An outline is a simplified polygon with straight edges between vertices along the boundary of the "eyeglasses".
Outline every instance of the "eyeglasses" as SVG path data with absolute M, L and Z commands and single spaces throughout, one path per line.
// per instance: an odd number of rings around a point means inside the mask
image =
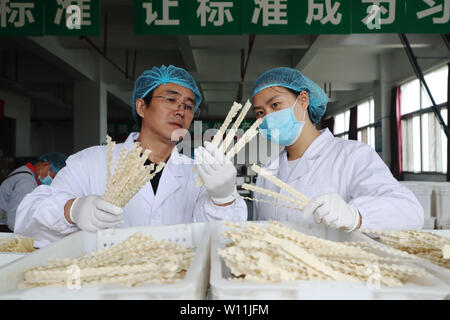
M 164 96 L 153 96 L 153 98 L 159 98 L 164 100 L 166 104 L 172 108 L 174 110 L 178 110 L 178 108 L 182 105 L 184 105 L 184 110 L 192 114 L 194 113 L 194 106 L 188 103 L 183 102 L 182 100 L 174 97 Z

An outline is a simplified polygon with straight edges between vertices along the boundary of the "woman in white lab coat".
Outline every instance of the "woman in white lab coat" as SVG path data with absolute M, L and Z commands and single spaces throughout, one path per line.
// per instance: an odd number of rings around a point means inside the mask
M 264 166 L 267 171 L 287 183 L 306 196 L 311 200 L 302 212 L 261 202 L 254 202 L 254 216 L 256 220 L 277 220 L 307 223 L 322 223 L 328 227 L 350 231 L 358 229 L 382 229 L 393 230 L 422 228 L 424 219 L 423 209 L 411 191 L 397 181 L 377 153 L 368 145 L 359 142 L 335 138 L 328 129 L 318 131 L 314 125 L 324 115 L 328 98 L 321 88 L 297 70 L 289 68 L 276 68 L 266 72 L 257 79 L 252 92 L 253 111 L 258 118 L 265 117 L 260 127 L 262 133 L 267 139 L 284 147 L 280 154 Z M 285 195 L 291 195 L 259 175 L 256 185 Z M 265 196 L 258 194 L 257 198 L 274 201 Z
M 244 200 L 237 198 L 236 183 L 236 170 L 232 163 L 223 161 L 224 156 L 212 144 L 196 149 L 196 153 L 208 160 L 208 163 L 198 163 L 197 167 L 205 187 L 196 187 L 195 180 L 197 174 L 192 172 L 193 160 L 179 153 L 176 146 L 180 132 L 173 134 L 176 129 L 187 131 L 201 100 L 201 95 L 192 77 L 183 69 L 172 66 L 162 66 L 145 72 L 136 82 L 133 97 L 133 115 L 140 125 L 140 132 L 131 133 L 123 144 L 116 145 L 113 156 L 116 162 L 122 148 L 131 149 L 135 141 L 139 141 L 144 149 L 152 150 L 148 160 L 154 163 L 165 162 L 165 168 L 150 181 L 121 209 L 101 199 L 106 187 L 106 146 L 95 146 L 81 151 L 69 157 L 64 168 L 56 176 L 51 186 L 40 186 L 24 198 L 17 211 L 15 232 L 35 238 L 35 247 L 42 247 L 77 230 L 94 231 L 107 228 L 141 226 L 156 224 L 176 224 L 214 220 L 247 220 L 247 208 Z

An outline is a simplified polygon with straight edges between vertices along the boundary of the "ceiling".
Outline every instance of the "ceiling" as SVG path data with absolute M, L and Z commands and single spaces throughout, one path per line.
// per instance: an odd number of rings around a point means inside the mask
M 219 118 L 225 116 L 236 97 L 241 79 L 242 56 L 247 57 L 249 46 L 249 35 L 229 36 L 165 36 L 161 35 L 147 36 L 135 36 L 133 29 L 133 2 L 125 0 L 102 1 L 101 35 L 87 40 L 79 37 L 45 37 L 29 39 L 9 38 L 5 41 L 0 41 L 3 63 L 0 79 L 2 83 L 32 96 L 36 104 L 45 105 L 47 109 L 41 116 L 70 117 L 73 97 L 73 81 L 96 76 L 107 84 L 109 116 L 116 118 L 131 119 L 130 105 L 134 81 L 144 70 L 164 64 L 171 64 L 185 68 L 194 76 L 204 96 L 204 101 L 201 106 L 201 118 Z M 297 68 L 322 87 L 330 88 L 330 104 L 338 106 L 345 96 L 350 96 L 380 79 L 379 64 L 379 55 L 390 55 L 403 54 L 403 47 L 397 34 L 346 35 L 256 35 L 243 85 L 243 100 L 249 97 L 253 83 L 260 74 L 274 67 L 283 66 Z M 413 49 L 431 53 L 439 41 L 439 35 L 418 35 L 409 35 Z M 98 51 L 106 53 L 102 56 Z

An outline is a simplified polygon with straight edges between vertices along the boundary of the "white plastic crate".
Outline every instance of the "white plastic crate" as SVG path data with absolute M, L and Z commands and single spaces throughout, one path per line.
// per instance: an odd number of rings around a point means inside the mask
M 442 219 L 438 218 L 436 221 L 436 228 L 438 229 L 442 229 L 446 230 L 450 229 L 450 219 Z
M 210 230 L 208 224 L 202 223 L 193 223 L 195 224 L 166 225 L 103 230 L 96 233 L 77 232 L 30 254 L 24 258 L 0 269 L 0 299 L 155 299 L 184 299 L 188 300 L 197 299 L 204 299 L 208 283 L 209 269 L 209 262 Z M 18 284 L 23 280 L 23 272 L 32 268 L 47 265 L 48 259 L 57 258 L 76 258 L 120 242 L 136 232 L 140 232 L 144 235 L 152 235 L 158 240 L 166 239 L 195 249 L 195 254 L 184 279 L 172 284 L 150 284 L 129 288 L 117 284 L 95 285 L 83 286 L 79 289 L 70 289 L 64 286 L 54 287 L 43 287 L 23 289 L 17 289 Z
M 427 230 L 432 230 L 436 228 L 436 218 L 432 217 L 426 218 L 425 216 L 424 220 L 424 224 L 422 228 L 422 229 Z
M 445 184 L 436 185 L 434 188 L 435 197 L 436 215 L 437 219 L 442 221 L 445 220 L 450 221 L 450 184 L 445 183 Z
M 424 268 L 429 272 L 450 286 L 450 270 L 435 264 L 428 260 L 418 257 L 416 263 Z M 420 231 L 431 232 L 444 236 L 449 237 L 450 235 L 450 230 L 422 230 Z M 376 240 L 377 236 L 378 235 L 374 234 L 367 238 L 371 241 L 375 241 L 380 245 L 388 247 L 400 253 L 401 251 L 384 244 L 377 241 Z M 450 293 L 448 297 L 450 300 Z
M 218 253 L 218 249 L 224 247 L 228 240 L 221 238 L 220 233 L 227 228 L 218 224 L 212 233 L 211 254 L 211 267 L 210 282 L 212 299 L 248 299 L 252 300 L 265 299 L 356 299 L 360 300 L 375 299 L 443 299 L 450 296 L 450 287 L 433 274 L 427 279 L 415 277 L 411 277 L 409 282 L 404 287 L 390 287 L 382 286 L 378 290 L 370 289 L 365 282 L 352 283 L 332 281 L 307 281 L 303 280 L 275 283 L 260 283 L 252 281 L 240 282 L 229 281 L 230 273 L 223 260 Z M 332 230 L 319 225 L 309 225 L 289 223 L 283 223 L 290 227 L 303 233 L 334 241 L 375 241 L 358 232 L 347 233 L 340 230 Z M 380 251 L 379 255 L 392 256 L 384 251 Z M 268 222 L 257 222 L 264 224 Z
M 424 218 L 428 218 L 432 216 L 431 211 L 431 202 L 432 192 L 433 190 L 431 185 L 429 184 L 422 183 L 417 181 L 402 181 L 401 183 L 413 192 L 419 202 L 422 206 L 424 210 Z
M 0 252 L 0 267 L 1 267 L 5 265 L 23 257 L 27 255 L 27 253 L 23 253 L 5 252 Z M 7 238 L 13 238 L 15 235 L 12 233 L 0 233 L 0 239 Z

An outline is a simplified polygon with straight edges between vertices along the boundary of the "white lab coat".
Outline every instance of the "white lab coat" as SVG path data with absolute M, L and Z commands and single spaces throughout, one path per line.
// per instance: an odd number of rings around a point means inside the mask
M 421 229 L 424 221 L 424 214 L 423 209 L 413 193 L 394 178 L 388 168 L 372 147 L 357 141 L 351 141 L 334 137 L 329 130 L 325 129 L 321 134 L 309 147 L 289 175 L 287 153 L 285 149 L 265 166 L 266 170 L 311 199 L 320 195 L 330 193 L 338 193 L 346 202 L 355 206 L 359 211 L 362 217 L 361 229 L 393 230 L 410 229 Z M 301 223 L 314 223 L 313 215 L 306 220 L 302 220 L 302 212 L 269 204 L 254 202 L 254 214 L 255 220 L 270 220 L 291 221 Z M 256 185 L 279 193 L 281 189 L 259 175 Z M 288 205 L 288 203 L 261 195 L 256 192 L 255 197 Z M 281 194 L 291 196 L 287 191 L 281 190 Z
M 222 207 L 213 204 L 206 190 L 195 186 L 196 174 L 192 173 L 193 160 L 179 153 L 175 147 L 163 171 L 155 197 L 150 181 L 125 205 L 123 213 L 124 223 L 117 226 L 121 228 L 159 224 L 177 224 L 216 220 L 247 220 L 246 202 L 239 198 L 230 206 Z M 40 186 L 25 197 L 17 210 L 15 232 L 35 239 L 35 246 L 42 247 L 80 229 L 76 226 L 71 224 L 64 218 L 64 205 L 70 199 L 90 195 L 104 195 L 106 183 L 106 146 L 95 146 L 81 151 L 69 157 L 66 162 L 66 166 L 59 172 L 50 186 Z M 121 148 L 131 149 L 140 133 L 132 133 L 123 144 L 117 144 L 113 154 L 116 164 Z

